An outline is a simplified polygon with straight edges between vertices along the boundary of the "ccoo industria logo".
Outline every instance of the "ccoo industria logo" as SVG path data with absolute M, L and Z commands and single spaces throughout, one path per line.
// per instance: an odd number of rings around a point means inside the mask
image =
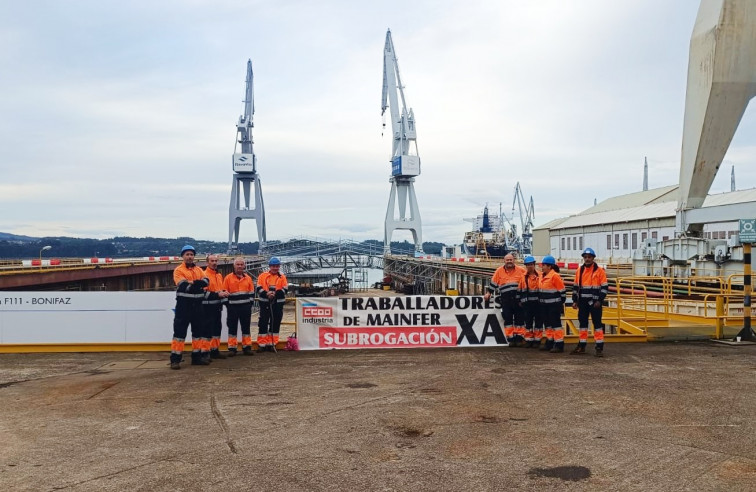
M 303 322 L 316 324 L 329 322 L 333 322 L 333 308 L 329 306 L 321 306 L 316 303 L 310 302 L 306 302 L 302 304 L 302 318 Z

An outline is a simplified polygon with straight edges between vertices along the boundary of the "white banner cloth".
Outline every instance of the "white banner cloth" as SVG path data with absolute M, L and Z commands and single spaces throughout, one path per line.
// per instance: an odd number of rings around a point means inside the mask
M 303 350 L 332 349 L 441 347 L 474 346 L 507 346 L 502 317 L 492 300 L 486 303 L 482 296 L 400 296 L 389 297 L 298 298 L 296 310 L 299 347 Z

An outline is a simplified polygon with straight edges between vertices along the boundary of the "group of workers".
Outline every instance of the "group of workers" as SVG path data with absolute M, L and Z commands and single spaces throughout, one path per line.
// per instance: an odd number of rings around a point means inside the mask
M 504 325 L 504 333 L 510 345 L 536 348 L 553 353 L 564 353 L 564 330 L 561 319 L 566 299 L 565 283 L 559 274 L 559 268 L 554 257 L 549 255 L 542 259 L 540 273 L 536 268 L 536 259 L 532 256 L 525 256 L 524 261 L 525 268 L 516 265 L 513 255 L 509 254 L 504 257 L 504 265 L 495 270 L 484 298 L 488 301 L 493 294 L 499 297 Z M 587 345 L 589 317 L 593 321 L 595 348 L 594 356 L 603 357 L 604 343 L 604 326 L 602 322 L 602 306 L 609 289 L 605 270 L 595 263 L 596 252 L 591 248 L 586 248 L 582 253 L 583 262 L 576 272 L 572 293 L 572 307 L 578 311 L 579 341 L 572 354 L 585 354 Z
M 232 272 L 224 277 L 218 272 L 218 255 L 207 256 L 207 265 L 204 270 L 195 263 L 196 249 L 189 244 L 181 249 L 182 262 L 174 271 L 174 281 L 176 285 L 176 302 L 170 360 L 170 369 L 180 369 L 187 332 L 191 324 L 192 346 L 191 365 L 209 365 L 212 359 L 223 359 L 237 355 L 240 346 L 242 355 L 253 355 L 251 329 L 252 307 L 256 297 L 260 308 L 257 341 L 259 351 L 274 351 L 278 342 L 284 304 L 288 286 L 286 276 L 280 273 L 280 260 L 274 257 L 269 260 L 269 271 L 261 273 L 256 282 L 245 272 L 246 264 L 244 258 L 235 258 Z M 220 341 L 222 329 L 222 309 L 225 304 L 227 309 L 226 324 L 228 331 L 228 354 L 220 352 Z M 241 330 L 241 344 L 236 336 Z
M 224 277 L 218 271 L 218 255 L 208 255 L 205 270 L 195 264 L 196 249 L 187 244 L 181 251 L 182 263 L 173 271 L 176 287 L 176 303 L 170 359 L 170 369 L 180 369 L 187 332 L 191 324 L 192 344 L 191 365 L 209 365 L 211 360 L 236 356 L 240 347 L 243 355 L 253 355 L 251 329 L 252 306 L 256 297 L 260 307 L 257 342 L 259 351 L 274 351 L 278 342 L 284 304 L 288 286 L 286 276 L 280 273 L 280 260 L 274 257 L 269 260 L 269 270 L 259 275 L 256 284 L 247 272 L 244 258 L 235 258 L 233 265 L 234 271 Z M 564 330 L 561 319 L 566 299 L 566 289 L 554 257 L 549 254 L 542 259 L 540 273 L 536 268 L 536 260 L 532 255 L 524 258 L 524 268 L 516 265 L 513 254 L 508 254 L 493 275 L 485 295 L 486 302 L 495 294 L 500 303 L 505 335 L 511 346 L 523 346 L 558 353 L 564 352 Z M 589 319 L 593 322 L 596 357 L 603 357 L 604 327 L 602 323 L 602 304 L 608 292 L 607 274 L 596 262 L 594 249 L 586 248 L 582 253 L 583 262 L 576 272 L 572 292 L 572 307 L 578 311 L 579 341 L 572 354 L 585 354 L 587 345 Z M 220 351 L 223 305 L 227 305 L 228 355 Z M 241 329 L 241 344 L 236 336 Z

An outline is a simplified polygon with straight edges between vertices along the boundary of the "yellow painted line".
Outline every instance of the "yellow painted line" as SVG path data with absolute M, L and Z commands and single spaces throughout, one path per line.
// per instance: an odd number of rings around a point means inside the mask
M 648 342 L 648 336 L 645 334 L 606 334 L 604 338 L 607 343 L 624 343 L 628 342 L 633 343 L 643 343 Z M 565 342 L 570 343 L 576 343 L 580 340 L 578 335 L 565 335 Z M 589 334 L 588 341 L 590 343 L 594 342 L 593 336 Z
M 61 353 L 84 352 L 155 352 L 159 351 L 170 352 L 170 343 L 92 343 L 90 344 L 0 344 L 0 353 Z M 187 344 L 187 348 L 191 351 L 191 344 Z
M 170 343 L 92 343 L 88 344 L 0 344 L 0 354 L 9 353 L 66 353 L 89 352 L 171 352 Z M 281 350 L 285 348 L 286 342 L 280 340 L 276 347 Z M 191 343 L 185 343 L 184 352 L 191 352 Z M 222 343 L 220 348 L 227 351 L 227 343 Z M 252 342 L 253 349 L 257 349 L 257 342 Z
M 170 343 L 94 343 L 90 344 L 0 344 L 0 354 L 21 353 L 83 353 L 106 352 L 170 352 Z M 631 334 L 606 334 L 605 339 L 608 343 L 627 342 L 639 343 L 648 341 L 648 336 L 644 335 Z M 564 340 L 569 343 L 577 343 L 579 339 L 577 335 L 567 335 Z M 277 343 L 277 350 L 283 350 L 286 344 L 284 340 Z M 191 352 L 191 343 L 186 343 L 185 352 Z M 227 344 L 221 343 L 221 350 L 227 350 Z M 593 337 L 589 336 L 588 342 L 593 342 Z M 253 341 L 253 348 L 257 349 L 257 344 Z

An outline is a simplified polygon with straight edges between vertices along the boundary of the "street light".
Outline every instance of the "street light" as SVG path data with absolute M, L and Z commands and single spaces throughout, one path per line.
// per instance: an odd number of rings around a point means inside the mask
M 40 250 L 39 256 L 40 264 L 40 270 L 42 267 L 42 252 L 45 251 L 49 250 L 53 247 L 49 245 L 46 246 L 42 247 Z

